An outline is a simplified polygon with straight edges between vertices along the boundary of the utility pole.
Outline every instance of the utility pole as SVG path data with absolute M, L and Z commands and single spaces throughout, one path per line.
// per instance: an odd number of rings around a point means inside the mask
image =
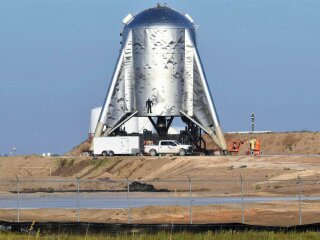
M 251 122 L 251 126 L 252 130 L 251 128 L 252 132 L 254 132 L 255 122 L 254 124 L 255 116 L 253 112 L 251 115 L 252 124 Z
M 189 186 L 189 210 L 190 224 L 194 223 L 193 222 L 192 217 L 192 182 L 190 177 L 189 176 L 188 174 Z

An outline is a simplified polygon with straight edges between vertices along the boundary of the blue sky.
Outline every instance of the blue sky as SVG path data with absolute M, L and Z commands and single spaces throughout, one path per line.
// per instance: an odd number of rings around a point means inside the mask
M 122 19 L 129 13 L 137 13 L 147 8 L 155 6 L 158 1 L 12 1 L 0 0 L 0 7 L 0 155 L 7 154 L 15 145 L 18 154 L 26 154 L 48 152 L 62 154 L 87 138 L 90 108 L 102 105 L 120 47 L 120 32 L 122 28 Z M 250 130 L 250 113 L 256 112 L 256 129 L 278 131 L 305 130 L 319 131 L 320 109 L 320 1 L 257 1 L 165 1 L 169 6 L 192 16 L 198 26 L 198 46 L 212 93 L 224 131 Z

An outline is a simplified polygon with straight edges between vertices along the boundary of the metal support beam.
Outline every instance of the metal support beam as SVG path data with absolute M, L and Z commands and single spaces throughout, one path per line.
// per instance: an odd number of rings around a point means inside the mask
M 155 122 L 153 121 L 152 117 L 148 116 L 148 118 L 152 124 L 155 129 L 157 130 L 157 126 Z
M 105 126 L 105 122 L 104 122 L 106 118 L 109 105 L 111 101 L 112 95 L 113 92 L 116 85 L 117 80 L 120 74 L 122 63 L 121 59 L 123 59 L 125 50 L 125 46 L 127 45 L 128 38 L 125 43 L 122 46 L 122 48 L 119 54 L 116 66 L 115 67 L 110 85 L 109 85 L 106 97 L 101 111 L 96 129 L 95 130 L 94 137 L 99 137 L 102 135 L 104 124 Z
M 107 133 L 108 136 L 110 134 L 122 125 L 128 121 L 139 112 L 137 111 L 135 111 L 135 112 L 131 114 L 127 117 L 124 117 L 124 119 L 119 121 L 119 123 L 113 128 L 109 131 Z
M 167 126 L 166 131 L 168 132 L 169 129 L 173 121 L 174 117 L 173 115 L 168 121 L 167 119 Z
M 186 114 L 186 113 L 181 110 L 180 109 L 180 113 L 192 122 L 199 127 L 205 132 L 209 135 L 211 134 L 203 127 L 205 126 L 203 126 L 191 117 Z

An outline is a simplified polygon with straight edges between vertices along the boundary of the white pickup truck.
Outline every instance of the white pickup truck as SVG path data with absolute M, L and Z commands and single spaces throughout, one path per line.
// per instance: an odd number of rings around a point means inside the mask
M 147 154 L 151 154 L 149 155 L 154 156 L 158 154 L 177 154 L 181 156 L 183 156 L 187 154 L 191 154 L 192 152 L 192 146 L 190 145 L 183 145 L 177 141 L 175 140 L 161 140 L 158 145 L 145 145 L 144 148 L 144 152 Z

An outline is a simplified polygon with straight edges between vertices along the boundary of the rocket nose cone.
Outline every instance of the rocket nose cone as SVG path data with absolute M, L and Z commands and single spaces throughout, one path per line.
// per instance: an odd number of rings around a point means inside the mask
M 136 28 L 157 27 L 166 27 L 183 28 L 194 29 L 194 24 L 189 15 L 185 15 L 173 9 L 166 6 L 162 6 L 158 5 L 157 7 L 147 9 L 139 13 L 130 21 L 126 27 L 130 29 Z

